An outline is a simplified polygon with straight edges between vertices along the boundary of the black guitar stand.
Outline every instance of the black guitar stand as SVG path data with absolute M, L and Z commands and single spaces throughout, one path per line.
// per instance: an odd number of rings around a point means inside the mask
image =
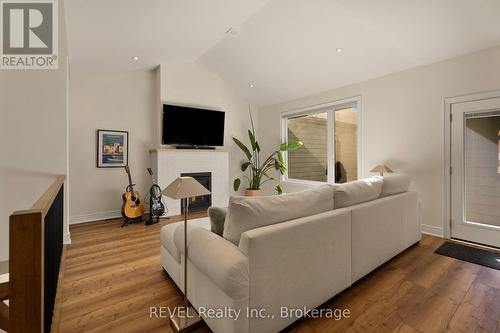
M 123 221 L 121 227 L 123 227 L 127 226 L 131 224 L 135 224 L 142 223 L 143 220 L 142 217 L 138 217 L 138 218 L 131 219 L 127 218 L 123 218 Z
M 145 221 L 145 225 L 151 225 L 155 224 L 159 222 L 160 218 L 159 216 L 153 216 L 151 213 L 149 219 Z M 169 218 L 167 217 L 166 217 L 167 219 Z

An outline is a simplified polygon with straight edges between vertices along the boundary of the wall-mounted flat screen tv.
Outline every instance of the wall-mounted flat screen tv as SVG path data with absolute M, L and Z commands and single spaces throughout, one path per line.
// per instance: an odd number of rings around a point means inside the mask
M 164 104 L 163 107 L 163 117 L 162 144 L 166 145 L 170 145 L 194 147 L 215 147 L 224 145 L 224 134 L 225 112 L 205 109 Z

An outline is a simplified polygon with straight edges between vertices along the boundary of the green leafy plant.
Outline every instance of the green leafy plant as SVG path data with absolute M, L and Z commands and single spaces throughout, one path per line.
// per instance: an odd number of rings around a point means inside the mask
M 282 143 L 279 148 L 280 149 L 273 152 L 261 163 L 260 153 L 261 149 L 256 137 L 251 111 L 249 110 L 251 125 L 251 129 L 248 130 L 248 135 L 250 143 L 250 148 L 233 136 L 233 140 L 245 155 L 247 160 L 241 164 L 241 170 L 249 173 L 241 177 L 234 180 L 233 186 L 235 191 L 237 191 L 241 184 L 241 178 L 243 178 L 247 180 L 249 184 L 248 189 L 255 190 L 259 190 L 262 184 L 271 180 L 276 181 L 276 179 L 267 173 L 273 168 L 283 175 L 287 170 L 284 159 L 283 153 L 286 151 L 291 151 L 299 148 L 304 145 L 300 141 L 288 143 Z M 279 181 L 275 188 L 277 194 L 281 194 L 283 190 L 280 182 Z

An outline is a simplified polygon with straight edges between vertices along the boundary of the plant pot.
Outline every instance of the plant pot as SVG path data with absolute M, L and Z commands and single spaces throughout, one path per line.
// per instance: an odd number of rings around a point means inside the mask
M 259 189 L 246 189 L 245 192 L 245 196 L 260 196 L 261 194 L 261 190 Z

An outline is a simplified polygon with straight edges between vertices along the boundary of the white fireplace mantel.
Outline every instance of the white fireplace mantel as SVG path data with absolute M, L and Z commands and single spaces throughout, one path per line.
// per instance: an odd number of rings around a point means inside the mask
M 229 199 L 229 165 L 228 152 L 221 150 L 184 149 L 162 148 L 150 149 L 152 168 L 159 186 L 163 189 L 183 173 L 211 172 L 212 180 L 212 205 L 222 207 L 226 207 Z M 180 201 L 171 199 L 164 196 L 163 198 L 168 210 L 167 216 L 177 215 L 181 214 L 180 205 Z

